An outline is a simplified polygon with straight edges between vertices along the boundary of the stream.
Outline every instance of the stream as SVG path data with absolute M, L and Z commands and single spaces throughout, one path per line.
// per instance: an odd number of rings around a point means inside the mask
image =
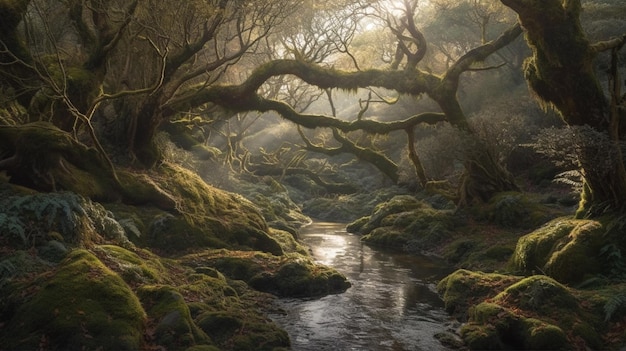
M 449 329 L 450 319 L 443 309 L 443 303 L 435 291 L 436 282 L 453 270 L 436 258 L 396 253 L 374 249 L 362 244 L 359 236 L 345 232 L 345 224 L 335 223 L 315 222 L 301 230 L 300 240 L 309 246 L 317 262 L 333 267 L 347 276 L 352 285 L 346 292 L 315 299 L 277 299 L 276 304 L 281 313 L 272 314 L 271 318 L 289 333 L 293 350 L 340 350 L 424 350 L 447 350 L 433 335 Z

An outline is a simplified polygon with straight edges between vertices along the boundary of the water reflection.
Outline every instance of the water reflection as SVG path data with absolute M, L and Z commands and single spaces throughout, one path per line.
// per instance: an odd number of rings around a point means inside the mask
M 443 309 L 443 304 L 434 290 L 434 283 L 450 271 L 449 267 L 434 259 L 374 250 L 361 243 L 359 237 L 346 233 L 343 225 L 335 223 L 314 223 L 301 233 L 301 240 L 311 247 L 313 255 L 318 262 L 334 267 L 348 277 L 353 286 L 344 293 L 311 300 L 293 299 L 280 299 L 277 304 L 286 312 L 271 317 L 290 333 L 293 350 L 446 350 L 432 335 L 445 329 L 448 318 Z

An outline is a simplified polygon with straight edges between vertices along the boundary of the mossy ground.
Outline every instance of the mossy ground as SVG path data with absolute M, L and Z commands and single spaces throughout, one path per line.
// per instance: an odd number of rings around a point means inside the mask
M 100 204 L 69 192 L 44 194 L 3 183 L 0 225 L 0 342 L 3 349 L 103 349 L 276 350 L 289 348 L 289 336 L 265 316 L 262 309 L 275 297 L 260 290 L 287 296 L 316 296 L 343 291 L 349 286 L 344 276 L 329 268 L 314 264 L 306 248 L 297 242 L 292 233 L 268 227 L 261 213 L 248 201 L 238 196 L 209 187 L 193 174 L 170 165 L 162 165 L 161 174 L 125 174 L 126 186 L 143 184 L 144 194 L 137 193 L 133 201 Z M 237 277 L 237 266 L 244 272 L 255 272 L 259 274 Z

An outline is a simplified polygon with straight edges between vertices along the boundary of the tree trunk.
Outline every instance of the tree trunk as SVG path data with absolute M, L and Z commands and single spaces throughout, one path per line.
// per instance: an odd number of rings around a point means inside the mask
M 533 54 L 525 63 L 525 76 L 530 86 L 540 100 L 558 110 L 566 123 L 571 126 L 590 126 L 597 134 L 583 135 L 580 140 L 578 156 L 585 180 L 585 186 L 578 215 L 597 216 L 609 209 L 617 211 L 626 207 L 626 173 L 618 143 L 622 137 L 619 133 L 619 120 L 612 117 L 607 99 L 600 85 L 593 67 L 593 63 L 598 51 L 588 40 L 583 32 L 579 19 L 581 8 L 580 1 L 544 0 L 540 1 L 502 0 L 502 3 L 508 6 L 518 13 L 520 22 L 526 31 L 526 38 Z M 600 143 L 593 140 L 598 135 L 610 142 Z

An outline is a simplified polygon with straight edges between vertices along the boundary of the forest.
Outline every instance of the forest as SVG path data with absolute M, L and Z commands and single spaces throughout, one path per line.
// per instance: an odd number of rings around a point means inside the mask
M 454 270 L 432 284 L 448 316 L 458 327 L 435 334 L 442 350 L 617 350 L 626 346 L 626 77 L 626 3 L 621 0 L 77 0 L 0 0 L 0 350 L 296 350 L 288 332 L 269 317 L 275 299 L 286 298 L 319 299 L 355 288 L 344 272 L 318 261 L 299 233 L 313 222 L 340 222 L 367 247 L 412 255 L 429 255 L 445 261 Z

